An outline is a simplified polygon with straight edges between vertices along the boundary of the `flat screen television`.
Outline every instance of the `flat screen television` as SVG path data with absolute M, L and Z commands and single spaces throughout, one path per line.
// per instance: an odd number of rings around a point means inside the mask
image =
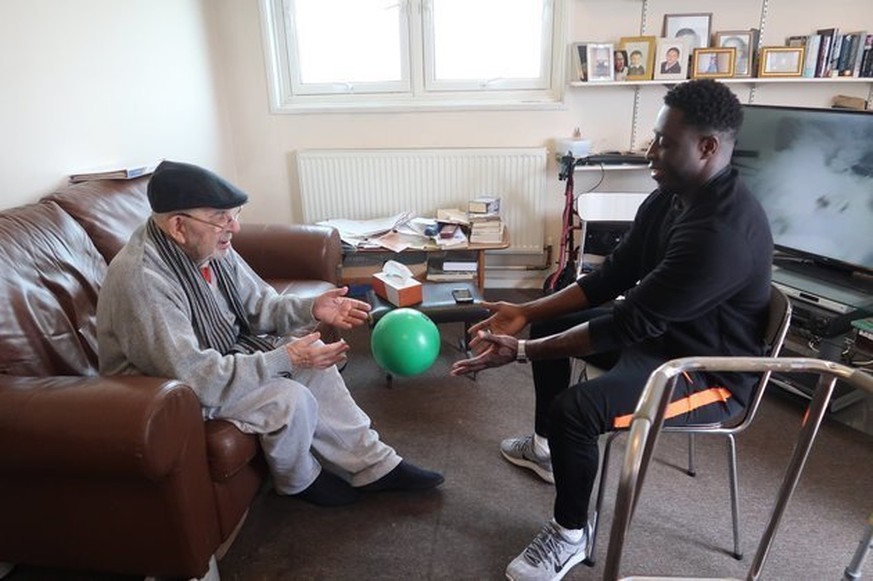
M 733 163 L 748 186 L 761 203 L 769 218 L 776 248 L 788 263 L 809 263 L 832 270 L 865 275 L 873 274 L 873 113 L 838 109 L 820 109 L 755 105 L 743 105 L 745 117 L 734 152 Z

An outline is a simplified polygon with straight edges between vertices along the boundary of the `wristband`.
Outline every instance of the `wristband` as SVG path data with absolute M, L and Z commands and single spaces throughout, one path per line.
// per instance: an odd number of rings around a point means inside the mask
M 518 340 L 517 346 L 516 361 L 520 363 L 527 363 L 528 359 L 526 355 L 525 346 L 526 340 Z

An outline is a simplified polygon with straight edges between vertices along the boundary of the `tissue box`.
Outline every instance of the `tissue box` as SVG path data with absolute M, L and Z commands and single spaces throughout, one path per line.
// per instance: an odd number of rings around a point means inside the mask
M 376 294 L 396 306 L 401 307 L 417 304 L 422 302 L 422 283 L 412 278 L 403 278 L 387 274 L 383 272 L 379 272 L 372 275 L 371 283 Z

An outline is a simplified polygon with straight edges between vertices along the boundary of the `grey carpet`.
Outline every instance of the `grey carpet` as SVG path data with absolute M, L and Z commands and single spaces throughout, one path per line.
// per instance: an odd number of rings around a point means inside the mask
M 505 565 L 524 548 L 551 512 L 553 487 L 502 460 L 497 448 L 501 438 L 531 432 L 533 399 L 529 366 L 514 364 L 480 373 L 476 381 L 448 376 L 450 363 L 460 357 L 453 340 L 462 332 L 459 325 L 444 325 L 441 358 L 420 377 L 396 379 L 390 389 L 369 354 L 366 331 L 347 334 L 353 353 L 344 375 L 357 401 L 369 413 L 378 432 L 408 460 L 445 473 L 446 481 L 440 489 L 422 494 L 388 493 L 366 495 L 354 506 L 331 509 L 318 508 L 267 492 L 256 503 L 239 537 L 219 566 L 223 580 L 313 579 L 502 579 Z M 622 573 L 629 574 L 744 577 L 769 513 L 802 416 L 802 405 L 775 394 L 767 397 L 755 424 L 739 440 L 742 530 L 745 559 L 739 563 L 728 555 L 731 539 L 725 444 L 722 438 L 702 437 L 697 442 L 698 476 L 692 479 L 678 469 L 686 463 L 686 438 L 674 434 L 663 437 L 629 537 Z M 839 579 L 855 550 L 871 506 L 873 447 L 869 436 L 829 421 L 824 427 L 764 569 L 763 579 Z M 578 565 L 565 579 L 600 579 L 605 559 L 615 486 L 609 492 L 594 568 Z M 624 445 L 617 445 L 610 478 L 614 485 Z

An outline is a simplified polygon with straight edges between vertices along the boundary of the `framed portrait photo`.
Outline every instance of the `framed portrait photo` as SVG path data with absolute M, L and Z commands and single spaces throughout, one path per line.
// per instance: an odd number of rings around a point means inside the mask
M 693 49 L 691 63 L 692 68 L 691 73 L 691 78 L 726 78 L 734 76 L 736 56 L 736 49 L 733 47 L 715 48 Z
M 572 81 L 587 81 L 587 43 L 575 43 L 571 45 L 571 57 L 570 61 L 571 77 Z
M 656 48 L 656 57 L 654 65 L 654 80 L 683 80 L 687 78 L 688 74 L 689 52 L 689 40 L 686 38 L 661 38 L 657 39 Z
M 639 36 L 637 37 L 621 37 L 619 46 L 627 55 L 627 69 L 626 80 L 633 81 L 651 80 L 653 78 L 654 60 L 656 45 L 656 36 Z
M 725 31 L 719 31 L 715 33 L 714 42 L 714 47 L 721 48 L 725 48 L 732 47 L 736 49 L 736 60 L 734 77 L 750 77 L 754 74 L 756 67 L 755 57 L 757 48 L 759 31 L 756 29 L 747 29 L 749 30 Z
M 613 81 L 615 78 L 614 63 L 614 45 L 610 43 L 589 43 L 587 46 L 587 79 L 589 82 L 608 81 Z
M 804 47 L 796 47 L 774 46 L 772 47 L 762 47 L 761 52 L 758 75 L 760 77 L 797 77 L 802 75 L 803 62 L 804 58 Z
M 689 50 L 696 48 L 705 48 L 709 46 L 711 33 L 711 13 L 691 13 L 689 14 L 665 14 L 663 28 L 663 37 L 670 38 L 689 38 Z

